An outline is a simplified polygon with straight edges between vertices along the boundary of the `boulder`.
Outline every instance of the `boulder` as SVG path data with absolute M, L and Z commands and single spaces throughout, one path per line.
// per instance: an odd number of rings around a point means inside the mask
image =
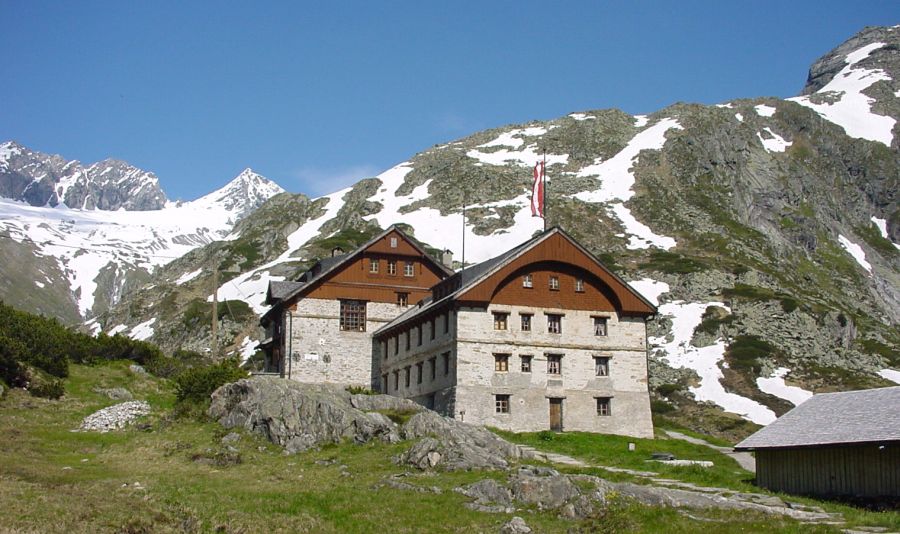
M 423 406 L 410 400 L 389 395 L 380 395 L 350 394 L 350 402 L 353 407 L 366 412 L 377 411 L 419 412 L 425 410 Z
M 528 534 L 533 531 L 521 517 L 515 516 L 508 522 L 501 527 L 500 534 Z
M 303 384 L 274 377 L 255 377 L 222 386 L 214 392 L 208 414 L 226 428 L 240 428 L 263 435 L 271 441 L 283 447 L 290 453 L 311 449 L 327 443 L 338 443 L 345 439 L 361 443 L 377 438 L 392 441 L 397 439 L 396 425 L 381 414 L 367 413 L 352 406 L 350 393 L 329 385 Z
M 401 436 L 405 439 L 426 438 L 421 440 L 399 458 L 400 462 L 424 469 L 439 467 L 448 470 L 489 469 L 504 469 L 509 467 L 508 459 L 519 459 L 522 455 L 521 449 L 481 427 L 454 420 L 426 410 L 411 417 L 401 429 Z

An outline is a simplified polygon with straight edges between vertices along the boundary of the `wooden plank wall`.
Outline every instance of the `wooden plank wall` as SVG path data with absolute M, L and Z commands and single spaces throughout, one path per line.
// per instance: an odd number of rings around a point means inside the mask
M 900 496 L 900 442 L 881 445 L 843 446 L 812 448 L 756 450 L 757 484 L 770 490 L 798 494 L 875 497 L 882 496 Z

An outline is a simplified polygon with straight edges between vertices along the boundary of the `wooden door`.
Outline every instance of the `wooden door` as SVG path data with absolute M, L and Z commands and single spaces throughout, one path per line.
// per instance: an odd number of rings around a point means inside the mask
M 551 398 L 549 400 L 550 430 L 557 431 L 563 431 L 563 407 L 562 403 L 563 399 L 559 398 Z

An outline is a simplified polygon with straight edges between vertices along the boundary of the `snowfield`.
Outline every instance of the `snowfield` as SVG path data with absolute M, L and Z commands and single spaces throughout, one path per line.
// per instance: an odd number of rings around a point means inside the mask
M 796 406 L 812 397 L 813 393 L 796 386 L 786 385 L 784 377 L 790 373 L 790 369 L 783 367 L 779 367 L 774 371 L 772 376 L 767 378 L 758 377 L 756 381 L 760 391 L 771 394 L 788 401 Z

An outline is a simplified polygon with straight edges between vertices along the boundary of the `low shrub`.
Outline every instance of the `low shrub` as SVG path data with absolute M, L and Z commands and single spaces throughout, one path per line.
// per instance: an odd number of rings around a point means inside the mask
M 660 400 L 652 400 L 651 403 L 651 412 L 655 414 L 663 414 L 672 412 L 676 409 L 674 405 L 668 402 Z
M 203 367 L 189 368 L 175 377 L 174 381 L 176 390 L 177 402 L 183 404 L 195 404 L 202 405 L 208 402 L 212 392 L 222 385 L 233 382 L 248 376 L 247 372 L 241 369 L 236 359 L 228 359 L 223 362 Z

